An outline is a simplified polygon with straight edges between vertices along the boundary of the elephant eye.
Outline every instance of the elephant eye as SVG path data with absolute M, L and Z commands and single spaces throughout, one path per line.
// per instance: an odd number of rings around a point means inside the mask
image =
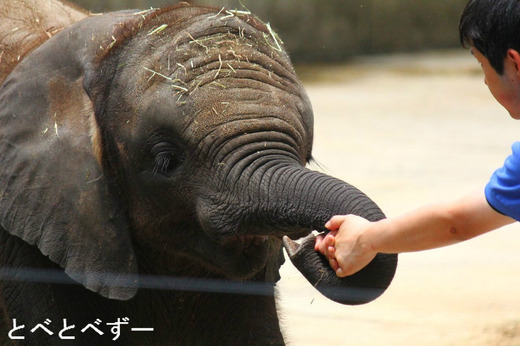
M 171 143 L 159 143 L 154 145 L 151 152 L 154 157 L 153 167 L 152 169 L 154 174 L 160 174 L 166 176 L 171 176 L 175 170 L 181 163 L 183 161 L 183 157 L 179 150 Z

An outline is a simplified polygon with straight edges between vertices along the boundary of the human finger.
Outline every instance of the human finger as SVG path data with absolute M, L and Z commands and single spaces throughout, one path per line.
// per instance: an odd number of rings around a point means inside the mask
M 324 246 L 327 247 L 327 248 L 335 245 L 335 237 L 337 233 L 338 232 L 331 232 L 325 236 L 323 240 Z
M 346 276 L 341 267 L 339 267 L 339 264 L 336 270 L 335 268 L 336 275 L 339 277 L 344 277 Z
M 336 259 L 334 258 L 329 258 L 329 264 L 334 271 L 337 272 L 340 268 L 338 263 Z
M 335 242 L 335 235 L 338 233 L 334 231 L 330 232 L 323 238 L 318 247 L 320 252 L 326 256 L 329 257 L 328 250 L 329 247 L 334 246 Z
M 326 228 L 332 231 L 338 230 L 345 219 L 345 215 L 335 215 L 337 216 L 333 216 L 325 225 Z
M 315 241 L 314 250 L 316 251 L 320 251 L 320 245 L 322 242 L 325 236 L 324 234 L 318 234 L 317 236 L 316 234 Z

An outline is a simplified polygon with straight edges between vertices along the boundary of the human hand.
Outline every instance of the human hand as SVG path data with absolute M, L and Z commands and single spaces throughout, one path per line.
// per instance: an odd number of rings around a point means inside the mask
M 321 236 L 316 242 L 315 248 L 327 257 L 331 266 L 336 272 L 337 276 L 342 277 L 352 275 L 360 270 L 373 260 L 377 253 L 373 248 L 369 241 L 366 240 L 366 232 L 374 224 L 361 217 L 353 215 L 344 215 L 342 216 L 335 216 L 325 225 L 331 232 L 325 236 Z
M 323 254 L 328 260 L 330 265 L 334 271 L 338 271 L 339 267 L 338 263 L 335 257 L 335 250 L 334 246 L 335 240 L 335 236 L 337 233 L 337 231 L 332 231 L 327 234 L 318 234 L 316 237 L 315 246 L 315 250 Z

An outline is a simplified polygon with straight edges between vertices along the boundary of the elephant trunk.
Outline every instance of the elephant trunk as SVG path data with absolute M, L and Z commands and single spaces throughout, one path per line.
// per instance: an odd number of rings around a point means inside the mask
M 285 234 L 292 238 L 302 236 L 302 231 L 306 234 L 311 230 L 320 230 L 325 231 L 324 225 L 333 215 L 354 214 L 361 216 L 371 221 L 375 221 L 385 218 L 384 214 L 375 203 L 362 192 L 353 186 L 340 180 L 324 174 L 306 169 L 299 166 L 292 166 L 288 169 L 282 170 L 277 177 L 276 170 L 272 174 L 266 173 L 266 178 L 270 183 L 263 198 L 267 200 L 267 211 L 274 224 L 283 225 Z
M 384 218 L 384 214 L 374 202 L 358 189 L 338 179 L 317 172 L 295 167 L 287 172 L 288 180 L 281 194 L 269 193 L 269 197 L 274 205 L 270 208 L 274 222 L 285 226 L 288 237 L 284 237 L 284 245 L 291 261 L 313 286 L 330 299 L 345 304 L 359 304 L 366 303 L 380 296 L 390 284 L 395 273 L 397 262 L 397 255 L 380 254 L 366 267 L 355 275 L 343 278 L 337 277 L 325 258 L 314 250 L 314 236 L 310 234 L 299 242 L 292 241 L 289 237 L 299 234 L 301 230 L 309 229 L 323 230 L 325 222 L 333 215 L 344 214 L 355 214 L 363 217 L 371 221 L 376 221 Z M 276 191 L 276 186 L 271 188 Z
M 235 191 L 240 191 L 240 198 L 235 199 L 235 203 L 220 203 L 219 207 L 206 215 L 214 220 L 206 224 L 219 223 L 219 230 L 227 229 L 228 234 L 284 237 L 284 245 L 293 264 L 322 294 L 335 301 L 346 304 L 360 304 L 368 302 L 380 296 L 391 282 L 395 273 L 397 262 L 397 255 L 380 254 L 366 267 L 354 275 L 339 279 L 324 257 L 314 250 L 314 237 L 311 233 L 312 229 L 325 231 L 324 225 L 333 215 L 344 214 L 356 214 L 374 222 L 384 218 L 384 214 L 374 202 L 358 189 L 340 180 L 318 172 L 312 171 L 293 163 L 287 164 L 287 160 L 270 160 L 260 164 L 261 168 L 251 166 L 243 172 L 242 177 L 235 187 Z M 307 236 L 298 242 L 290 240 Z M 228 224 L 222 228 L 222 222 Z

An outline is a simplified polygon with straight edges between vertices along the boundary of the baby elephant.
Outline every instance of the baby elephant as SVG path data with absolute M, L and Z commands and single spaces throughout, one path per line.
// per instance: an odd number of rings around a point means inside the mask
M 60 344 L 64 337 L 74 338 L 76 344 L 113 344 L 112 339 L 126 345 L 160 344 L 177 345 L 284 344 L 275 307 L 274 289 L 283 260 L 283 244 L 294 264 L 315 287 L 330 298 L 345 304 L 363 304 L 378 297 L 391 283 L 398 257 L 380 254 L 366 269 L 351 277 L 339 279 L 313 247 L 312 230 L 320 230 L 332 215 L 353 213 L 374 221 L 385 217 L 378 207 L 358 189 L 340 180 L 305 168 L 312 155 L 313 115 L 310 102 L 278 35 L 266 24 L 247 12 L 179 4 L 168 8 L 93 15 L 57 0 L 4 0 L 0 5 L 0 47 L 3 54 L 0 94 L 0 225 L 1 301 L 0 338 L 3 344 L 23 337 L 25 343 L 41 345 Z M 25 10 L 14 12 L 23 2 Z M 298 243 L 290 240 L 307 236 Z M 22 20 L 7 20 L 19 15 Z

